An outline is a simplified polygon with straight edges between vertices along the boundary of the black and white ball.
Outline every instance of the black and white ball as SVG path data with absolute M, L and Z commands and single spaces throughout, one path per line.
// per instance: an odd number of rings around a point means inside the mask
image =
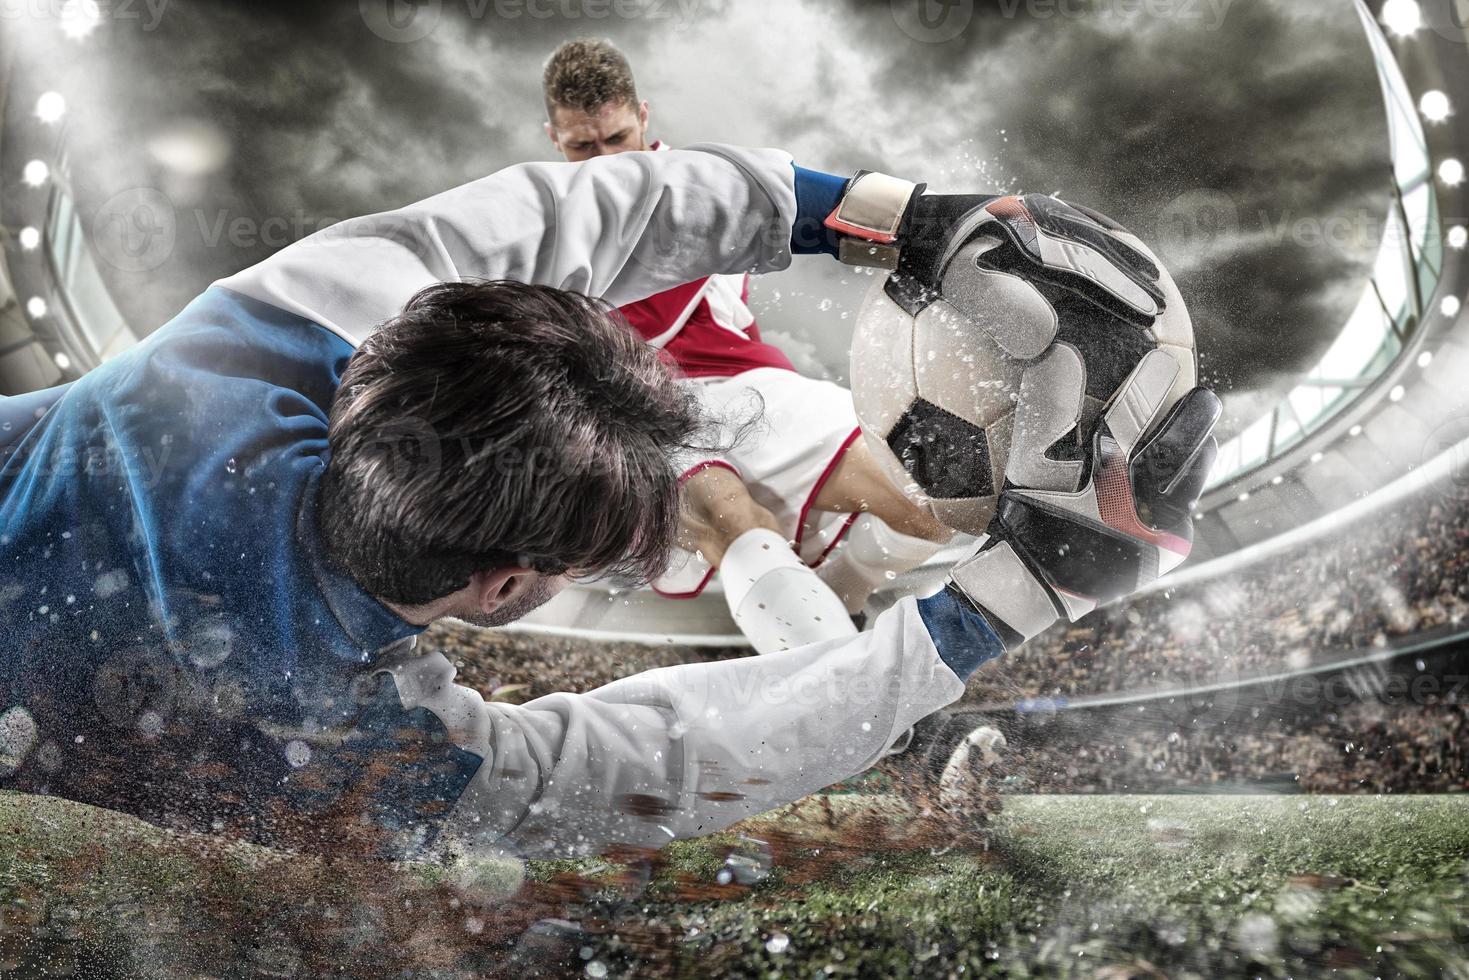
M 872 286 L 860 310 L 851 351 L 851 381 L 855 407 L 868 445 L 895 484 L 942 523 L 973 535 L 985 531 L 1005 483 L 1047 490 L 1077 491 L 1086 476 L 1085 458 L 1099 419 L 1147 352 L 1160 348 L 1174 357 L 1179 367 L 1163 411 L 1197 384 L 1195 340 L 1187 308 L 1171 276 L 1158 264 L 1166 308 L 1147 325 L 1134 322 L 1036 275 L 1028 264 L 999 258 L 1009 246 L 1002 234 L 983 232 L 956 250 L 943 268 L 940 295 L 915 305 L 912 290 L 892 289 L 887 275 Z M 1114 225 L 1115 236 L 1157 261 L 1139 239 Z

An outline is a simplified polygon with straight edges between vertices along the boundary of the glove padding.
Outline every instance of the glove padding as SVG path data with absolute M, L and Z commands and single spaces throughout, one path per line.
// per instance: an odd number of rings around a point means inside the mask
M 1153 351 L 1143 359 L 1110 406 L 1095 434 L 1087 475 L 1077 493 L 1008 486 L 976 553 L 955 567 L 948 587 L 982 614 L 1009 649 L 1038 634 L 1063 615 L 1073 622 L 1104 603 L 1138 591 L 1184 561 L 1192 546 L 1192 513 L 1218 450 L 1211 433 L 1222 409 L 1218 398 L 1206 388 L 1193 388 L 1158 421 L 1179 366 L 1166 352 Z
M 888 293 L 912 313 L 941 295 L 943 272 L 958 251 L 979 235 L 995 235 L 1004 243 L 980 256 L 981 267 L 1023 275 L 1028 280 L 1076 293 L 1103 309 L 1144 329 L 1151 327 L 1165 306 L 1158 265 L 1148 256 L 1117 236 L 1126 230 L 1100 213 L 1044 195 L 925 195 L 915 197 L 901 233 L 903 252 Z

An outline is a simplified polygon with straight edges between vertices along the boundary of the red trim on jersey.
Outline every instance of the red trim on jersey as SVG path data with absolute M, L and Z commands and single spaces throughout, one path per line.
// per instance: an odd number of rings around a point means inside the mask
M 812 488 L 798 518 L 795 542 L 795 548 L 798 554 L 805 530 L 807 518 L 816 498 L 850 447 L 862 433 L 860 427 L 854 429 L 841 444 Z M 814 569 L 820 565 L 847 533 L 858 516 L 858 512 L 848 513 L 846 521 L 831 541 L 809 566 Z
M 851 446 L 861 434 L 862 430 L 857 427 L 844 439 L 814 484 L 799 514 L 793 550 L 799 555 L 807 520 L 816 498 Z M 820 566 L 850 530 L 860 513 L 854 512 L 848 514 L 844 522 L 833 538 L 813 561 L 806 563 L 809 568 L 814 569 Z M 661 597 L 680 600 L 696 598 L 701 594 L 717 570 L 711 565 L 709 570 L 692 591 L 677 593 L 666 592 L 653 585 L 653 591 Z M 708 467 L 723 467 L 740 476 L 739 471 L 733 465 L 721 460 L 707 460 L 692 466 L 679 477 L 680 486 L 689 478 Z
M 734 465 L 724 460 L 711 459 L 703 461 L 692 466 L 679 476 L 677 482 L 680 487 L 689 479 L 708 468 L 723 468 L 729 470 L 743 481 L 743 477 Z

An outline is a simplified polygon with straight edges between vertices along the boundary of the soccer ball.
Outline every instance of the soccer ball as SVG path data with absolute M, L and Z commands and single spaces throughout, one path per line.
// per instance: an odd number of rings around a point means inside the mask
M 1170 275 L 1158 264 L 1165 308 L 1148 326 L 1133 322 L 1076 292 L 1038 277 L 1028 263 L 996 260 L 1009 247 L 1002 233 L 985 231 L 957 249 L 942 270 L 941 295 L 916 309 L 912 290 L 896 289 L 892 276 L 885 276 L 870 288 L 859 313 L 851 353 L 851 382 L 855 408 L 868 446 L 893 481 L 912 500 L 947 526 L 976 535 L 986 530 L 1005 484 L 1073 493 L 1081 488 L 1096 424 L 1146 354 L 1160 348 L 1173 356 L 1179 368 L 1164 405 L 1166 411 L 1196 384 L 1195 346 L 1188 311 Z M 1155 256 L 1134 236 L 1109 222 L 1114 235 L 1156 262 Z

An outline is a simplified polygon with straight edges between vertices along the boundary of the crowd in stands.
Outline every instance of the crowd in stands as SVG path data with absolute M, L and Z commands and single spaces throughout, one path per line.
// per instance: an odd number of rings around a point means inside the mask
M 1469 623 L 1469 503 L 1447 495 L 1431 494 L 1393 505 L 1309 542 L 1216 577 L 1142 597 L 1102 610 L 1076 624 L 1060 624 L 1014 653 L 982 670 L 971 682 L 967 700 L 977 703 L 1004 703 L 1031 698 L 1070 698 L 1090 694 L 1230 682 L 1262 673 L 1277 673 L 1393 644 L 1398 638 Z
M 1459 792 L 1469 789 L 1469 699 L 1425 704 L 1408 699 L 1391 705 L 1371 700 L 1320 715 L 1246 720 L 1210 728 L 1138 729 L 1123 712 L 1060 732 L 1039 730 L 1020 733 L 1010 741 L 1010 792 L 1091 793 L 1247 790 L 1299 791 L 1325 794 Z

